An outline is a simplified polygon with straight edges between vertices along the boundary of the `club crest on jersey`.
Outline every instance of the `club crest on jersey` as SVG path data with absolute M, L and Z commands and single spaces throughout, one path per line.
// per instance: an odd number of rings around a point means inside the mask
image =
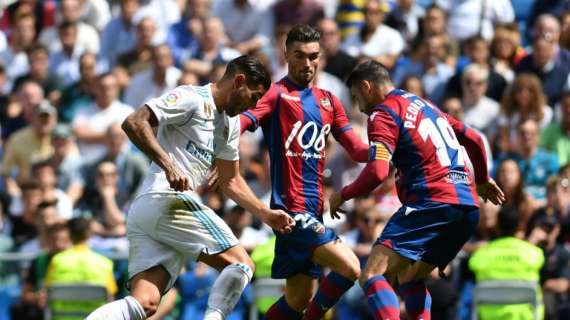
M 172 92 L 168 94 L 167 94 L 165 98 L 164 97 L 165 102 L 169 105 L 173 105 L 177 103 L 180 97 L 178 93 L 176 92 Z
M 332 111 L 332 107 L 331 103 L 329 99 L 325 97 L 320 99 L 320 103 L 324 109 L 328 111 Z

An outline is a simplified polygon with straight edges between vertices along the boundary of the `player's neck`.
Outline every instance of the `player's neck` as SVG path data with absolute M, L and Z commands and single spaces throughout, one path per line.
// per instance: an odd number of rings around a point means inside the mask
M 307 88 L 312 87 L 313 83 L 314 83 L 314 79 L 308 83 L 301 83 L 301 82 L 297 80 L 289 74 L 287 74 L 287 79 L 296 86 L 302 88 Z
M 211 89 L 212 95 L 215 105 L 216 110 L 220 113 L 221 113 L 225 110 L 226 106 L 227 97 L 224 93 L 224 91 L 219 87 L 223 85 L 220 80 L 220 82 L 212 83 L 211 85 Z

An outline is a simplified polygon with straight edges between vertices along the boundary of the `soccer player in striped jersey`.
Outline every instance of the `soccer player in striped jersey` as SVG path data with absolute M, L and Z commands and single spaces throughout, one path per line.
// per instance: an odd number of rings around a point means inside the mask
M 290 232 L 295 221 L 283 211 L 270 209 L 257 199 L 239 173 L 239 113 L 253 106 L 271 85 L 269 74 L 256 58 L 248 56 L 241 56 L 229 62 L 225 74 L 219 82 L 203 86 L 180 86 L 162 96 L 150 100 L 124 121 L 123 127 L 129 137 L 152 161 L 149 173 L 127 216 L 127 236 L 129 240 L 129 283 L 131 295 L 103 306 L 92 313 L 87 320 L 106 319 L 136 320 L 145 319 L 155 313 L 161 298 L 173 285 L 180 271 L 188 260 L 199 260 L 217 269 L 221 272 L 210 291 L 205 320 L 223 320 L 230 313 L 253 274 L 253 263 L 228 226 L 214 211 L 200 203 L 194 191 L 205 181 L 208 171 L 215 161 L 222 191 L 240 205 L 280 232 Z M 157 128 L 158 134 L 154 135 L 153 128 Z
M 324 226 L 322 217 L 324 198 L 323 173 L 327 139 L 330 133 L 346 149 L 353 159 L 364 163 L 367 159 L 368 146 L 359 139 L 353 131 L 340 101 L 331 92 L 312 86 L 320 56 L 320 34 L 314 29 L 305 25 L 299 25 L 292 28 L 287 35 L 285 53 L 288 64 L 288 75 L 273 85 L 255 107 L 241 115 L 241 130 L 262 128 L 270 154 L 272 187 L 271 208 L 286 210 L 297 222 L 292 232 L 286 235 L 277 232 L 275 255 L 272 267 L 272 277 L 286 279 L 286 294 L 268 310 L 267 319 L 320 319 L 354 283 L 360 272 L 359 261 L 354 253 L 338 239 L 334 232 Z M 317 280 L 321 275 L 321 265 L 332 270 L 321 282 L 317 293 Z
M 339 208 L 344 201 L 371 192 L 385 180 L 389 173 L 390 163 L 397 169 L 397 185 L 399 197 L 403 205 L 391 218 L 374 246 L 365 268 L 359 280 L 375 318 L 395 320 L 400 318 L 398 298 L 391 285 L 398 285 L 397 290 L 404 300 L 409 319 L 420 320 L 429 320 L 431 299 L 425 285 L 425 279 L 436 266 L 441 271 L 455 256 L 475 230 L 479 217 L 479 196 L 496 204 L 501 204 L 505 199 L 503 192 L 488 175 L 485 151 L 481 137 L 473 130 L 441 111 L 430 102 L 405 91 L 394 88 L 387 71 L 380 63 L 370 60 L 358 64 L 348 78 L 347 82 L 360 110 L 369 115 L 368 130 L 370 149 L 368 163 L 357 179 L 330 198 L 331 216 L 338 217 Z M 467 155 L 474 165 L 473 176 L 466 165 Z M 461 145 L 467 150 L 465 154 Z

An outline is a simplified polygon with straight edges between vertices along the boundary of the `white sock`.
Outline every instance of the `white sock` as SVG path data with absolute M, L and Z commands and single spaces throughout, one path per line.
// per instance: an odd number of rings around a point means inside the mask
M 232 311 L 239 299 L 243 291 L 253 276 L 252 271 L 247 265 L 240 263 L 234 263 L 224 268 L 216 280 L 210 292 L 208 302 L 208 306 L 203 320 L 223 320 Z
M 85 320 L 142 320 L 146 319 L 146 315 L 144 309 L 136 299 L 131 296 L 128 296 L 124 298 L 104 305 L 100 307 L 91 313 Z

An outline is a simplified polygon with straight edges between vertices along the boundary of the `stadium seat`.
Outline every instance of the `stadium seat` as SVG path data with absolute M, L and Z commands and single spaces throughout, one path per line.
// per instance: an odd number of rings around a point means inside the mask
M 476 284 L 473 293 L 473 297 L 472 320 L 477 320 L 478 318 L 477 306 L 486 305 L 504 305 L 523 304 L 527 303 L 531 305 L 534 315 L 534 319 L 539 320 L 539 304 L 540 304 L 538 291 L 539 287 L 538 283 L 530 281 L 504 280 L 493 280 L 491 281 L 482 281 Z
M 271 299 L 273 302 L 280 298 L 283 294 L 284 289 L 285 285 L 285 280 L 281 279 L 259 278 L 252 282 L 253 296 L 253 302 L 250 307 L 250 313 L 249 320 L 258 320 L 258 303 L 263 299 Z
M 87 284 L 75 284 L 69 285 L 53 285 L 47 288 L 47 305 L 44 320 L 75 320 L 84 319 L 87 315 L 98 307 L 106 303 L 108 299 L 106 287 Z

